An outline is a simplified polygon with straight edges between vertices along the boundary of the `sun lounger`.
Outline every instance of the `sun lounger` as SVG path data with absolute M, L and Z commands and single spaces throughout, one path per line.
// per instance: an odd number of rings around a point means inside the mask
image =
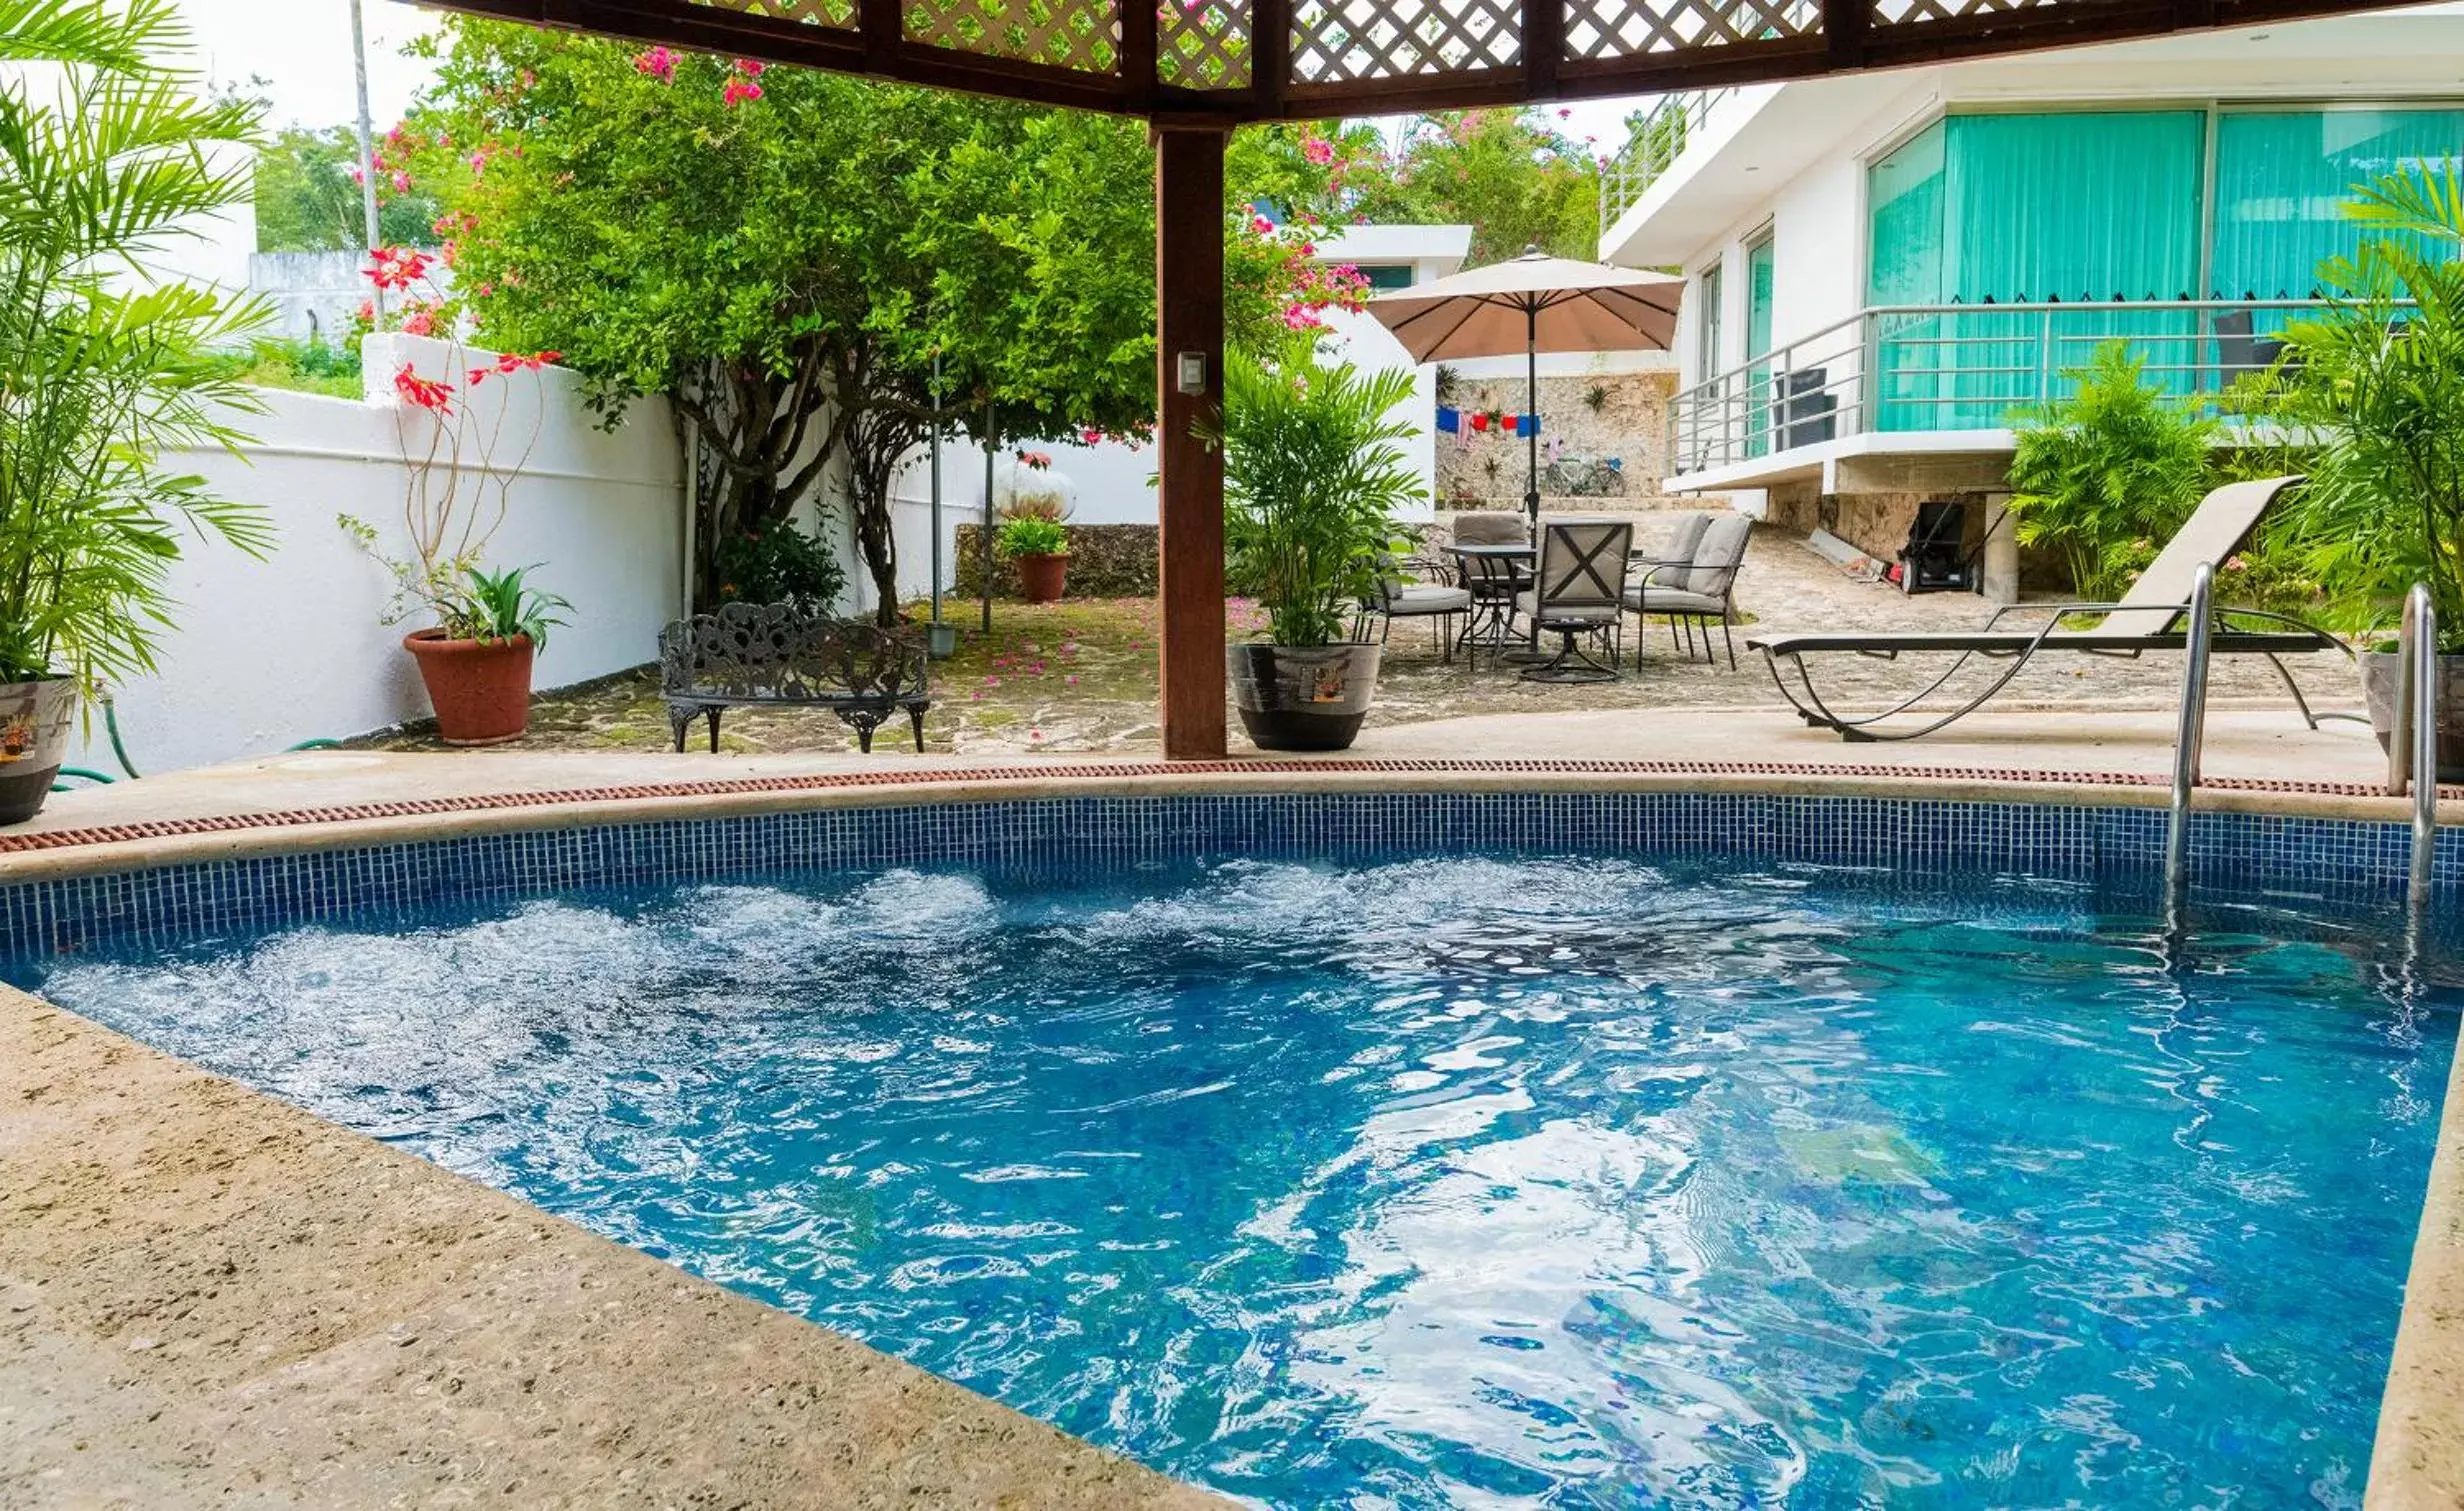
M 2211 492 L 2124 597 L 2114 603 L 2017 604 L 1998 610 L 1979 631 L 1770 634 L 1748 638 L 1749 649 L 1761 650 L 1783 694 L 1810 726 L 1834 729 L 1849 741 L 1915 739 L 1946 727 L 1992 700 L 2041 652 L 2056 651 L 2135 658 L 2147 653 L 2183 650 L 2196 568 L 2225 561 L 2244 544 L 2268 507 L 2301 479 L 2289 477 L 2226 485 Z M 1890 659 L 1915 653 L 1948 653 L 1956 657 L 1950 668 L 1916 693 L 1879 712 L 1850 715 L 1830 709 L 1816 687 L 1807 659 L 1836 653 Z M 2259 655 L 2268 658 L 2311 728 L 2330 715 L 2315 715 L 2279 657 L 2328 650 L 2352 653 L 2340 638 L 2281 613 L 2226 607 L 2215 611 L 2211 647 L 2215 655 Z M 1946 713 L 1935 698 L 1964 667 L 1979 659 L 2000 662 L 1983 691 Z M 2089 613 L 2103 616 L 2094 626 L 2073 629 L 2063 621 Z M 2042 624 L 2013 623 L 2028 615 L 2043 615 Z

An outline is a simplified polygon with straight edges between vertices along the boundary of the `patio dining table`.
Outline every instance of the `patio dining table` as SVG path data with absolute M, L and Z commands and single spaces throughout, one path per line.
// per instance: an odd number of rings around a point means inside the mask
M 1442 549 L 1457 560 L 1459 585 L 1473 592 L 1473 608 L 1460 643 L 1475 649 L 1484 647 L 1505 655 L 1513 640 L 1511 632 L 1515 595 L 1532 582 L 1539 552 L 1531 544 L 1447 544 Z M 1524 654 L 1538 655 L 1538 633 L 1536 624 L 1522 648 Z

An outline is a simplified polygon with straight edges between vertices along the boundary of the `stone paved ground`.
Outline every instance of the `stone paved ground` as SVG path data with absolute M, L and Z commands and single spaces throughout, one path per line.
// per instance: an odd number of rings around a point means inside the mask
M 1144 753 L 1158 748 L 1154 696 L 1157 614 L 1149 600 L 1079 600 L 1048 606 L 996 602 L 991 637 L 977 634 L 974 604 L 951 606 L 963 629 L 960 653 L 939 670 L 940 700 L 927 723 L 931 749 L 968 754 L 1050 751 Z M 1643 635 L 1644 667 L 1634 670 L 1632 640 L 1621 680 L 1596 686 L 1533 685 L 1485 662 L 1476 673 L 1435 654 L 1427 621 L 1397 625 L 1380 682 L 1373 724 L 1410 723 L 1472 715 L 1602 708 L 1777 705 L 1778 695 L 1760 657 L 1741 650 L 1736 670 L 1685 659 L 1656 624 Z M 1739 581 L 1738 600 L 1757 625 L 1780 630 L 1974 628 L 1988 611 L 1981 599 L 1961 593 L 1906 597 L 1888 586 L 1855 582 L 1787 533 L 1760 529 Z M 543 695 L 536 704 L 528 749 L 663 749 L 669 738 L 653 672 L 646 668 L 587 687 Z M 2180 659 L 2164 656 L 2135 662 L 2073 655 L 2041 658 L 2004 694 L 2003 708 L 2033 704 L 2130 709 L 2170 708 L 2178 694 Z M 832 717 L 810 713 L 734 711 L 725 720 L 723 743 L 731 749 L 777 751 L 852 749 L 854 740 Z M 1944 666 L 1841 656 L 1821 667 L 1825 696 L 1841 707 L 1904 696 Z M 2289 663 L 2315 704 L 2356 707 L 2356 678 L 2341 657 L 2313 655 Z M 2264 662 L 2237 658 L 2217 663 L 2213 697 L 2281 699 L 2282 689 Z M 434 749 L 432 736 L 414 729 L 368 741 L 387 749 Z M 1235 602 L 1227 614 L 1235 638 L 1253 637 L 1261 620 L 1251 605 Z

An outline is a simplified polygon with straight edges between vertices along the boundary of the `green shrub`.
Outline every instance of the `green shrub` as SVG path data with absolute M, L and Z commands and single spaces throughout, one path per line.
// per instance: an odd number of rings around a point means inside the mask
M 2086 368 L 2072 374 L 2078 386 L 2070 397 L 2017 415 L 2017 441 L 2009 475 L 2018 540 L 2055 551 L 2069 566 L 2074 588 L 2082 597 L 2101 600 L 2117 596 L 2136 572 L 2130 563 L 2175 532 L 2210 486 L 2212 441 L 2220 434 L 2220 422 L 2145 382 L 2141 362 L 2119 340 L 2101 344 Z
M 2464 180 L 2454 171 L 2416 167 L 2375 181 L 2346 207 L 2350 218 L 2379 230 L 2352 258 L 2331 259 L 2318 270 L 2332 301 L 2321 317 L 2296 321 L 2285 332 L 2286 351 L 2257 394 L 2257 409 L 2297 443 L 2283 467 L 2305 471 L 2309 480 L 2289 501 L 2285 534 L 2325 596 L 2324 618 L 2333 627 L 2362 634 L 2388 628 L 2412 584 L 2428 583 L 2437 609 L 2442 650 L 2464 653 L 2464 261 Z
M 833 612 L 846 584 L 844 570 L 835 552 L 817 535 L 804 533 L 788 523 L 766 531 L 732 536 L 720 544 L 716 553 L 721 602 L 739 601 L 760 604 L 787 604 L 801 612 L 819 615 Z
M 1424 494 L 1400 444 L 1415 431 L 1387 417 L 1412 392 L 1412 373 L 1394 369 L 1362 375 L 1350 366 L 1273 368 L 1236 351 L 1226 363 L 1224 449 L 1229 583 L 1257 598 L 1268 615 L 1270 639 L 1281 646 L 1324 646 L 1346 635 L 1356 604 L 1374 593 L 1383 561 L 1403 548 L 1393 514 Z
M 999 529 L 996 539 L 996 547 L 1004 557 L 1045 556 L 1065 554 L 1068 548 L 1067 532 L 1061 525 L 1050 519 L 1036 515 L 1019 515 L 1006 520 Z

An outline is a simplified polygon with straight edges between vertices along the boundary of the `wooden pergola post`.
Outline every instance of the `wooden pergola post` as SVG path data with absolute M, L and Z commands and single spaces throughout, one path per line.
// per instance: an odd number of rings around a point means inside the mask
M 1227 755 L 1223 465 L 1220 450 L 1199 438 L 1198 430 L 1216 425 L 1222 403 L 1224 334 L 1224 127 L 1157 127 L 1158 451 L 1161 727 L 1165 757 L 1172 760 L 1219 760 Z

